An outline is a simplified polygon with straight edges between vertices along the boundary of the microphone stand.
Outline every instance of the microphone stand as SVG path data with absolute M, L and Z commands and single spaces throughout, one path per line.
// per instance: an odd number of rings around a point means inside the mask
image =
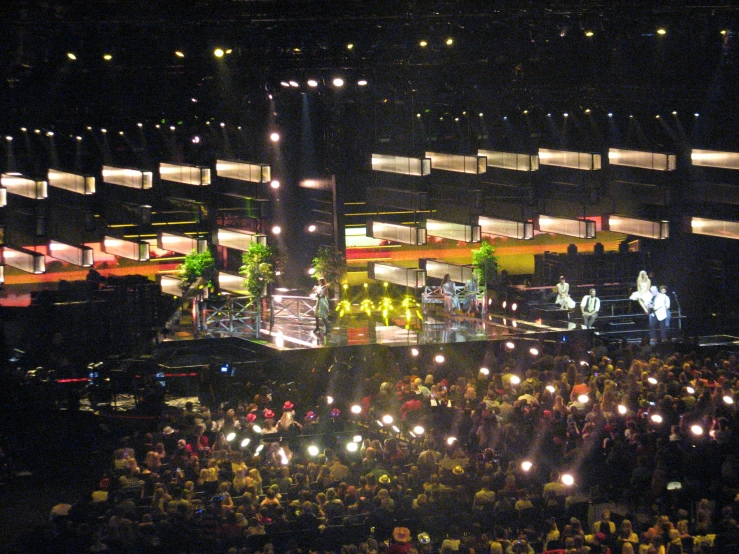
M 681 309 L 679 300 L 677 295 L 676 292 L 672 291 L 672 293 L 675 299 L 677 307 L 678 315 L 678 327 L 680 331 L 681 336 L 682 326 Z

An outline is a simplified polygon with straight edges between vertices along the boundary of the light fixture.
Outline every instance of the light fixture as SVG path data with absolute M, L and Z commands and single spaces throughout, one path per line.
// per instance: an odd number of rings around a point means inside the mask
M 359 404 L 355 404 L 351 406 L 350 410 L 352 414 L 357 415 L 361 414 L 362 410 L 362 408 Z
M 649 384 L 653 385 L 657 385 L 658 383 L 657 379 L 653 377 L 649 377 L 647 380 Z
M 588 403 L 589 399 L 589 396 L 586 394 L 582 394 L 578 396 L 578 401 L 584 404 Z
M 353 43 L 349 43 L 348 45 L 347 43 L 347 48 L 348 50 L 352 50 L 354 48 L 354 44 Z
M 532 356 L 537 356 L 539 355 L 539 351 L 537 348 L 533 347 L 529 349 L 529 351 Z
M 515 386 L 519 385 L 521 382 L 521 380 L 519 376 L 517 375 L 512 375 L 510 379 L 510 383 Z
M 309 225 L 307 230 L 308 230 L 309 233 L 312 233 L 316 231 L 316 226 L 314 224 L 310 224 L 312 225 Z
M 387 425 L 391 425 L 392 424 L 394 420 L 393 416 L 389 414 L 386 414 L 382 416 L 382 420 L 383 424 Z
M 236 437 L 236 433 L 235 432 L 231 432 L 226 435 L 226 439 L 228 442 L 232 442 L 235 438 Z
M 270 183 L 270 187 L 273 189 L 279 189 L 280 187 L 280 181 L 276 180 L 272 180 Z
M 318 81 L 314 79 L 309 79 L 307 82 L 308 86 L 312 88 L 314 88 L 318 86 Z
M 697 424 L 693 424 L 695 425 L 691 425 L 690 429 L 692 434 L 696 436 L 702 436 L 704 432 L 703 427 Z
M 618 405 L 617 409 L 619 414 L 622 415 L 626 415 L 626 414 L 628 410 L 626 406 L 622 404 L 620 405 Z
M 355 442 L 348 442 L 346 446 L 347 451 L 353 453 L 358 451 L 358 444 Z
M 585 36 L 588 37 L 592 37 L 594 36 L 594 32 L 592 30 L 588 30 L 585 32 Z
M 314 457 L 318 456 L 319 452 L 319 448 L 315 445 L 310 445 L 307 450 L 309 455 L 313 457 Z
M 486 367 L 481 367 L 479 371 L 479 373 L 486 376 L 489 375 L 490 372 L 488 368 Z
M 446 441 L 447 445 L 452 446 L 456 441 L 457 443 L 457 438 L 453 436 L 449 436 Z
M 515 347 L 515 343 L 512 342 L 512 341 L 508 341 L 505 343 L 505 347 L 510 350 L 513 350 Z
M 555 387 L 552 385 L 548 385 L 547 384 L 546 389 L 550 394 L 554 394 L 556 391 Z
M 336 87 L 338 88 L 343 87 L 344 83 L 344 81 L 342 78 L 338 77 L 337 77 L 332 80 L 332 84 Z
M 277 142 L 280 140 L 280 136 L 279 133 L 275 132 L 272 132 L 270 135 L 270 139 L 271 141 L 276 143 Z
M 178 50 L 174 52 L 175 56 L 179 58 L 184 58 L 185 56 L 184 52 Z
M 666 35 L 667 32 L 666 29 L 662 28 L 658 28 L 656 32 L 657 32 L 658 35 L 662 36 Z
M 357 85 L 361 87 L 366 86 L 368 83 L 369 82 L 365 79 L 361 79 L 357 81 Z
M 77 58 L 75 54 L 71 52 L 68 52 L 67 54 L 67 58 L 70 60 L 74 61 L 78 59 Z
M 530 471 L 534 464 L 530 461 L 526 460 L 521 463 L 521 469 L 525 472 L 526 472 Z
M 561 478 L 561 482 L 566 486 L 572 486 L 574 483 L 574 478 L 571 474 L 567 473 L 563 474 Z
M 253 424 L 252 429 L 255 433 L 260 434 L 262 433 L 262 429 L 261 426 L 257 425 L 254 425 Z
M 113 58 L 114 57 L 110 54 L 107 53 L 103 55 L 103 59 L 106 61 L 111 61 Z
M 417 425 L 413 427 L 413 432 L 416 436 L 420 436 L 424 434 L 425 430 L 423 426 Z
M 288 82 L 289 86 L 294 88 L 298 88 L 299 87 L 299 83 L 297 81 L 291 80 L 289 81 Z
M 447 38 L 445 42 L 447 46 L 451 46 L 455 43 L 454 42 L 453 38 L 449 37 L 451 38 Z
M 11 142 L 13 141 L 13 137 L 8 135 L 8 136 L 5 137 L 6 141 Z
M 438 354 L 434 357 L 434 361 L 438 364 L 440 364 L 444 363 L 445 359 L 444 355 L 440 354 Z
M 364 438 L 360 435 L 354 435 L 352 439 L 353 442 L 356 443 L 361 443 L 363 439 Z
M 723 396 L 723 400 L 725 404 L 730 405 L 734 404 L 734 400 L 733 397 L 727 394 Z
M 689 394 L 695 394 L 695 389 L 693 387 L 687 386 L 686 388 L 686 392 Z
M 417 357 L 419 354 L 419 350 L 416 348 L 412 348 L 411 350 L 411 354 L 413 357 Z M 366 287 L 366 284 L 365 285 Z
M 326 401 L 328 405 L 332 405 L 334 403 L 334 399 L 332 396 L 328 395 L 326 397 Z
M 139 122 L 138 121 L 137 126 L 138 128 L 142 128 L 143 127 L 143 123 Z
M 245 438 L 241 441 L 240 445 L 242 449 L 243 448 L 247 447 L 250 443 L 250 438 Z
M 173 131 L 173 133 L 176 129 L 177 128 L 173 125 L 169 127 L 170 131 Z
M 223 49 L 221 48 L 216 48 L 213 52 L 214 56 L 217 58 L 221 58 L 223 57 L 225 53 Z
M 423 48 L 425 48 L 428 44 L 429 43 L 425 40 L 421 40 L 419 43 L 419 46 Z
M 663 417 L 659 414 L 652 414 L 650 417 L 650 419 L 653 423 L 658 424 L 662 423 L 663 421 Z

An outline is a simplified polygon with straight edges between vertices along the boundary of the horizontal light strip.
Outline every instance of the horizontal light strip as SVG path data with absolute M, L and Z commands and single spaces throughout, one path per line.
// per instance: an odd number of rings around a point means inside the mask
M 583 170 L 601 170 L 601 154 L 545 149 L 539 149 L 539 160 L 541 165 Z
M 696 217 L 691 217 L 689 222 L 690 226 L 690 231 L 695 234 L 719 237 L 733 239 L 739 239 L 739 221 L 716 220 Z
M 676 168 L 676 155 L 672 154 L 633 150 L 629 150 L 610 148 L 608 151 L 609 164 L 615 166 L 621 166 L 645 169 L 659 171 L 674 171 Z
M 75 174 L 53 169 L 48 169 L 48 184 L 52 187 L 83 195 L 91 195 L 95 193 L 95 177 Z
M 308 189 L 317 190 L 324 190 L 331 191 L 335 187 L 336 183 L 334 174 L 327 178 L 313 178 L 301 180 L 299 183 L 299 187 Z
M 4 246 L 2 250 L 4 265 L 12 267 L 28 273 L 37 274 L 41 274 L 45 273 L 45 258 L 43 254 L 22 248 L 8 246 Z
M 470 174 L 483 174 L 486 172 L 487 164 L 485 156 L 468 156 L 443 153 L 430 152 L 426 152 L 425 156 L 431 159 L 431 165 L 432 169 Z
M 82 267 L 92 267 L 94 263 L 93 254 L 93 249 L 87 246 L 75 246 L 51 239 L 48 245 L 48 255 L 52 258 L 64 261 L 68 263 Z
M 389 240 L 405 244 L 420 245 L 426 244 L 426 232 L 425 228 L 370 220 L 367 225 L 367 232 L 369 237 L 378 239 Z
M 47 181 L 28 178 L 19 174 L 3 174 L 0 178 L 0 184 L 6 189 L 8 193 L 32 199 L 45 199 L 48 195 L 48 188 Z
M 609 215 L 603 217 L 604 221 L 603 229 L 609 231 L 616 232 L 660 240 L 669 238 L 669 221 L 655 221 L 632 218 L 616 215 Z
M 691 153 L 691 161 L 693 166 L 710 167 L 735 170 L 739 169 L 739 152 L 727 152 L 695 149 Z
M 271 180 L 271 169 L 269 165 L 236 160 L 216 160 L 216 176 L 255 183 L 269 183 Z
M 201 186 L 211 185 L 211 171 L 209 167 L 188 165 L 182 164 L 160 163 L 159 167 L 160 177 L 163 180 L 171 181 L 190 185 Z
M 540 215 L 538 219 L 540 231 L 581 238 L 586 239 L 592 239 L 596 237 L 595 221 L 583 219 L 572 219 L 562 218 Z
M 125 240 L 117 237 L 105 236 L 102 245 L 103 252 L 120 257 L 137 261 L 148 261 L 150 257 L 150 246 L 148 242 L 139 240 Z
M 477 154 L 486 158 L 488 167 L 518 171 L 522 171 L 527 172 L 539 170 L 539 156 L 522 153 L 496 151 L 479 149 Z
M 207 240 L 203 238 L 192 237 L 182 234 L 160 232 L 158 235 L 157 246 L 161 249 L 167 251 L 185 255 L 189 254 L 194 250 L 198 253 L 204 253 L 207 249 Z
M 425 266 L 427 277 L 442 279 L 449 273 L 451 281 L 458 283 L 465 283 L 472 275 L 474 271 L 474 266 L 453 264 L 437 260 L 426 260 Z
M 266 245 L 267 243 L 267 235 L 259 234 L 250 231 L 239 229 L 234 229 L 218 228 L 213 241 L 215 245 L 229 248 L 241 251 L 247 251 L 251 243 L 255 242 Z
M 153 172 L 131 168 L 127 168 L 108 166 L 103 166 L 102 170 L 103 182 L 124 187 L 143 190 L 147 190 L 153 188 Z
M 430 174 L 431 170 L 431 160 L 427 158 L 413 158 L 387 155 L 377 154 L 373 153 L 371 161 L 372 170 L 412 176 L 426 176 Z
M 530 240 L 534 238 L 533 222 L 518 221 L 480 216 L 478 222 L 482 234 L 487 234 L 496 236 L 500 236 L 524 240 Z
M 477 225 L 467 225 L 432 219 L 427 219 L 426 224 L 426 231 L 428 236 L 432 236 L 470 243 L 476 243 L 481 241 L 480 227 Z
M 378 262 L 370 262 L 368 265 L 368 278 L 402 286 L 413 288 L 422 288 L 426 286 L 426 271 L 416 268 L 406 268 Z

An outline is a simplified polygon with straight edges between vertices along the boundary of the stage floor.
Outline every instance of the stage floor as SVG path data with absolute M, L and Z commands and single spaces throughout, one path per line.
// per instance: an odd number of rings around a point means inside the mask
M 260 332 L 260 339 L 266 341 L 267 345 L 280 350 L 364 345 L 409 346 L 416 345 L 498 340 L 508 338 L 531 336 L 547 333 L 568 331 L 567 326 L 556 326 L 496 315 L 488 314 L 482 319 L 461 316 L 427 315 L 423 321 L 414 320 L 409 322 L 403 318 L 390 318 L 386 320 L 376 316 L 356 315 L 341 317 L 328 333 L 314 333 L 315 320 L 311 318 L 277 318 L 271 328 L 265 327 Z

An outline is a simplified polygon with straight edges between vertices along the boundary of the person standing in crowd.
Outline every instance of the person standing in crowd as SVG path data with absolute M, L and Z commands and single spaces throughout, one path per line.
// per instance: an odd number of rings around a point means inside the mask
M 567 283 L 564 276 L 560 276 L 559 281 L 555 287 L 555 289 L 557 296 L 555 300 L 555 304 L 559 305 L 562 310 L 570 310 L 575 308 L 575 301 L 570 297 L 569 288 L 569 283 Z
M 323 323 L 325 333 L 329 332 L 331 328 L 328 318 L 329 313 L 328 290 L 327 282 L 325 278 L 319 278 L 318 283 L 313 289 L 313 295 L 315 296 L 316 300 L 314 311 L 316 322 L 314 333 L 321 333 L 321 323 Z
M 594 323 L 597 318 L 600 307 L 600 300 L 596 295 L 596 289 L 591 288 L 588 295 L 584 296 L 581 302 L 581 308 L 584 320 L 584 326 L 589 329 L 593 328 Z

